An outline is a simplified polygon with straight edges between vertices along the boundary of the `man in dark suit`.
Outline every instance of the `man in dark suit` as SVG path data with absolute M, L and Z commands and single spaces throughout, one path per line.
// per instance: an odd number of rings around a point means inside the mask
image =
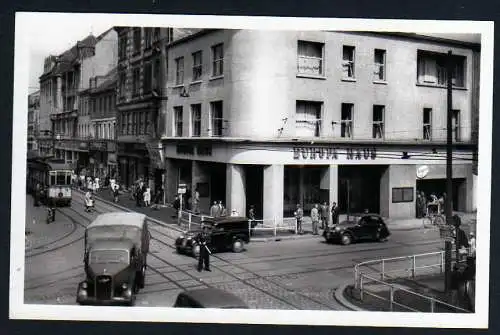
M 196 240 L 199 246 L 200 246 L 200 250 L 198 260 L 198 271 L 201 272 L 203 268 L 207 271 L 211 271 L 210 266 L 210 255 L 211 253 L 209 249 L 210 239 L 208 228 L 209 227 L 205 226 L 200 234 L 198 235 Z
M 339 213 L 339 209 L 335 201 L 334 203 L 333 201 L 332 206 L 331 212 L 332 220 L 332 225 L 334 225 L 338 224 Z

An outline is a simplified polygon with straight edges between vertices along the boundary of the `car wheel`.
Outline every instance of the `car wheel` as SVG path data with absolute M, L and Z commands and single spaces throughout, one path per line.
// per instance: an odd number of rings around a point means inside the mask
M 240 239 L 236 239 L 235 241 L 234 239 L 232 246 L 232 250 L 233 252 L 238 253 L 242 251 L 243 249 L 243 241 Z
M 341 241 L 343 245 L 347 245 L 351 244 L 352 240 L 352 238 L 350 234 L 346 233 L 342 235 L 341 240 Z
M 196 245 L 193 245 L 192 249 L 192 253 L 193 257 L 198 258 L 198 257 L 200 253 L 200 246 L 198 244 L 194 244 Z

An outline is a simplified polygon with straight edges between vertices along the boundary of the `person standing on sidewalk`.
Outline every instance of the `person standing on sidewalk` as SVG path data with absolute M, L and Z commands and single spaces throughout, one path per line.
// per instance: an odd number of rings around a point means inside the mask
M 214 201 L 213 204 L 210 209 L 210 216 L 216 218 L 214 217 L 218 217 L 218 214 L 219 208 L 216 201 Z
M 321 229 L 324 230 L 328 225 L 328 208 L 329 210 L 326 200 L 321 207 L 320 212 L 321 210 Z
M 302 228 L 303 212 L 303 211 L 300 204 L 297 204 L 297 208 L 295 212 L 294 213 L 296 219 L 297 233 L 299 234 L 303 234 Z
M 198 190 L 196 189 L 193 195 L 193 202 L 192 200 L 193 206 L 193 211 L 195 214 L 199 214 L 200 213 L 199 206 L 200 196 Z
M 115 183 L 112 187 L 112 190 L 115 204 L 116 203 L 118 203 L 119 199 L 119 186 L 116 184 Z
M 318 235 L 319 214 L 318 205 L 319 204 L 315 204 L 313 208 L 311 210 L 311 214 L 310 214 L 312 222 L 312 234 L 314 235 Z
M 144 196 L 144 203 L 145 207 L 149 207 L 151 203 L 151 191 L 149 187 L 145 189 Z
M 333 201 L 332 206 L 331 212 L 332 220 L 332 225 L 336 225 L 338 224 L 339 214 L 339 209 L 335 201 L 334 203 Z

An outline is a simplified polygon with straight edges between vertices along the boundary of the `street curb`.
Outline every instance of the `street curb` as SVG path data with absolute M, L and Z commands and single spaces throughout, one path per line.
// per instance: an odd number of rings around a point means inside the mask
M 349 309 L 353 311 L 369 311 L 367 310 L 353 304 L 347 300 L 344 296 L 344 292 L 348 286 L 352 285 L 352 283 L 351 282 L 347 282 L 338 287 L 335 291 L 335 298 L 340 304 Z

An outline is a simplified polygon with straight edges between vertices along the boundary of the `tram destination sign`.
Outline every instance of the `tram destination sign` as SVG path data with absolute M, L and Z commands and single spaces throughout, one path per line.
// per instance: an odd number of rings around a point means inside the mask
M 341 156 L 345 156 L 349 160 L 373 160 L 376 158 L 377 154 L 376 148 L 348 148 L 326 147 L 317 147 L 310 146 L 306 147 L 293 147 L 293 156 L 294 160 L 308 159 L 311 160 L 326 160 L 337 159 Z

